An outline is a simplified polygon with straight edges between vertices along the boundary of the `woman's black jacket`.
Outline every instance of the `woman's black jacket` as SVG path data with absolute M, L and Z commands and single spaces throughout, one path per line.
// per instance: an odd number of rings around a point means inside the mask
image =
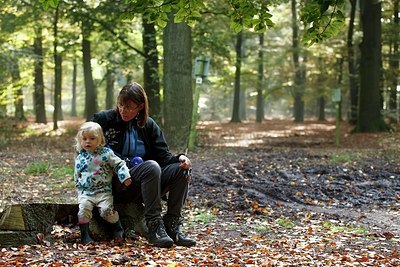
M 179 157 L 181 154 L 175 156 L 170 152 L 161 129 L 153 119 L 149 117 L 144 127 L 142 128 L 137 127 L 137 131 L 139 136 L 144 142 L 146 153 L 143 158 L 145 160 L 155 160 L 162 167 L 174 163 L 179 162 Z M 99 113 L 94 114 L 92 121 L 99 123 L 103 130 L 106 140 L 106 145 L 119 155 L 121 155 L 125 141 L 125 133 L 128 126 L 128 122 L 124 122 L 119 114 L 115 109 L 98 112 Z M 135 118 L 133 122 L 136 123 Z

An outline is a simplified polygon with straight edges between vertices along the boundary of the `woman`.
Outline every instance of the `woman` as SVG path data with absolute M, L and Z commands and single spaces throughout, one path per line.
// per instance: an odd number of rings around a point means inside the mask
M 148 102 L 146 93 L 140 84 L 132 83 L 123 87 L 118 96 L 116 109 L 103 111 L 95 114 L 93 120 L 101 125 L 106 138 L 107 146 L 113 150 L 115 154 L 130 163 L 130 171 L 132 183 L 129 187 L 125 187 L 116 180 L 113 185 L 113 194 L 116 203 L 142 201 L 144 205 L 144 214 L 149 233 L 148 238 L 149 242 L 158 247 L 170 247 L 174 244 L 182 246 L 192 246 L 196 244 L 194 240 L 186 237 L 180 230 L 181 218 L 181 212 L 187 196 L 189 183 L 188 171 L 191 165 L 190 161 L 184 154 L 172 155 L 165 140 L 162 132 L 156 123 L 148 114 Z M 161 218 L 161 199 L 168 191 L 167 208 L 165 215 Z

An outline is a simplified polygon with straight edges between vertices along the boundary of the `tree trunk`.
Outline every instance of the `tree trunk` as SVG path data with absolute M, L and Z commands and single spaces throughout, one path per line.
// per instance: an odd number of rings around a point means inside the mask
M 239 123 L 241 122 L 240 111 L 240 106 L 241 88 L 240 84 L 241 76 L 241 71 L 242 53 L 243 33 L 242 31 L 237 34 L 236 43 L 236 64 L 235 77 L 234 92 L 234 96 L 232 114 L 231 122 L 235 123 Z
M 389 76 L 389 104 L 390 120 L 392 124 L 398 122 L 397 98 L 397 86 L 399 74 L 399 36 L 398 32 L 399 26 L 399 0 L 393 0 L 393 28 L 396 29 L 393 34 L 393 37 L 390 39 L 392 43 L 391 46 L 392 48 L 390 52 L 389 71 L 390 75 Z
M 4 207 L 0 214 L 0 246 L 14 246 L 34 244 L 40 243 L 42 240 L 37 238 L 42 235 L 47 241 L 52 241 L 50 236 L 53 224 L 77 224 L 78 220 L 77 215 L 79 209 L 77 204 L 61 204 L 39 203 L 34 203 L 30 204 L 24 204 L 8 206 Z M 147 236 L 147 228 L 145 224 L 144 213 L 144 208 L 142 204 L 130 203 L 125 204 L 114 204 L 115 209 L 119 214 L 121 223 L 126 233 L 133 231 L 143 236 Z M 89 224 L 90 230 L 97 240 L 105 240 L 111 238 L 109 224 L 100 217 L 97 209 L 93 209 L 93 217 Z
M 44 85 L 43 72 L 43 57 L 42 34 L 42 28 L 39 24 L 35 29 L 35 35 L 34 44 L 33 48 L 35 57 L 34 74 L 34 100 L 33 98 L 34 106 L 34 111 L 36 115 L 36 123 L 47 123 L 45 105 Z
M 97 111 L 97 97 L 92 74 L 91 59 L 91 44 L 89 39 L 91 30 L 91 26 L 88 20 L 84 19 L 82 22 L 82 48 L 83 62 L 83 66 L 85 85 L 85 114 L 86 120 L 91 120 L 93 116 Z
M 53 224 L 68 219 L 70 214 L 76 217 L 78 210 L 78 205 L 48 204 L 22 204 L 20 205 L 6 206 L 0 214 L 0 244 L 3 246 L 13 246 L 39 243 L 38 234 L 44 234 L 48 240 Z
M 144 76 L 144 87 L 148 96 L 149 102 L 149 108 L 153 119 L 160 123 L 162 122 L 162 112 L 160 92 L 160 84 L 158 72 L 159 71 L 158 56 L 155 25 L 152 23 L 146 23 L 143 19 L 143 47 L 145 56 L 144 63 L 144 68 L 143 72 Z
M 73 65 L 72 90 L 71 116 L 77 116 L 76 104 L 77 98 L 77 91 L 76 93 L 77 85 L 77 61 L 75 56 L 73 60 Z
M 192 44 L 190 27 L 183 23 L 178 24 L 173 22 L 172 14 L 170 14 L 168 23 L 164 30 L 163 41 L 164 51 L 164 126 L 166 138 L 171 148 L 180 149 L 187 146 L 189 135 L 192 115 L 193 97 L 192 62 L 191 48 Z
M 320 96 L 318 99 L 318 121 L 325 121 L 325 98 L 324 96 Z
M 239 108 L 240 112 L 239 111 L 240 121 L 247 120 L 246 109 L 246 95 L 245 88 L 241 87 L 240 92 L 240 104 Z
M 12 78 L 13 83 L 15 88 L 13 88 L 14 94 L 14 98 L 15 114 L 14 116 L 17 121 L 25 121 L 26 119 L 24 114 L 23 103 L 23 94 L 22 89 L 20 84 L 20 80 L 21 80 L 19 67 L 18 60 L 19 59 L 15 58 L 9 63 L 11 64 L 10 69 L 10 71 Z
M 300 49 L 298 31 L 297 19 L 296 0 L 291 0 L 292 20 L 292 27 L 293 35 L 292 33 L 293 38 L 292 42 L 294 71 L 294 106 L 293 113 L 295 122 L 304 122 L 304 112 L 303 89 L 303 82 L 302 71 L 300 65 Z
M 350 101 L 349 122 L 355 126 L 357 122 L 358 110 L 358 96 L 359 90 L 357 80 L 358 82 L 357 76 L 358 77 L 356 70 L 356 61 L 355 48 L 353 42 L 353 38 L 355 17 L 357 2 L 357 0 L 350 0 L 351 5 L 351 9 L 349 25 L 348 33 L 347 38 L 348 62 L 349 79 Z
M 7 106 L 4 102 L 2 97 L 0 97 L 0 118 L 6 118 L 7 114 Z M 5 88 L 1 86 L 0 89 L 0 95 L 4 95 L 6 94 L 6 90 Z
M 263 95 L 264 84 L 264 34 L 260 32 L 259 37 L 259 42 L 258 63 L 258 73 L 257 92 L 256 113 L 256 121 L 257 123 L 261 123 L 264 119 L 264 93 Z
M 55 67 L 54 72 L 55 81 L 54 92 L 54 100 L 53 123 L 53 130 L 57 130 L 58 128 L 58 122 L 60 118 L 61 114 L 59 113 L 60 111 L 59 105 L 61 104 L 61 60 L 62 62 L 61 56 L 58 51 L 58 24 L 59 12 L 59 8 L 58 5 L 55 11 L 55 16 L 53 24 L 53 33 L 54 37 L 53 48 L 53 54 Z
M 337 85 L 341 93 L 341 97 L 340 98 L 338 111 L 337 118 L 339 118 L 340 121 L 343 121 L 342 110 L 342 106 L 343 101 L 342 92 L 341 88 L 342 88 L 343 69 L 343 67 L 344 60 L 342 57 L 337 59 L 337 64 L 336 64 L 338 71 L 337 70 L 338 74 Z
M 361 54 L 360 71 L 360 84 L 359 107 L 357 126 L 356 130 L 359 132 L 371 132 L 387 130 L 387 128 L 383 121 L 381 114 L 381 98 L 380 90 L 381 68 L 381 3 L 378 1 L 361 1 L 360 5 L 361 13 L 361 20 L 363 32 L 363 37 L 362 42 L 360 45 Z
M 111 109 L 115 107 L 114 91 L 115 77 L 115 73 L 114 69 L 107 69 L 106 78 L 106 109 Z
M 62 105 L 62 54 L 58 53 L 54 55 L 55 59 L 55 78 L 54 99 L 54 105 L 55 109 L 54 120 L 57 121 L 63 120 L 62 108 L 61 103 Z

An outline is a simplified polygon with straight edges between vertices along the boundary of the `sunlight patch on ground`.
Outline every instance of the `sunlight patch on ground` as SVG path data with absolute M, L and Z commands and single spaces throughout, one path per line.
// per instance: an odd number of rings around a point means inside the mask
M 80 125 L 84 120 L 83 119 L 79 119 L 71 118 L 73 119 L 68 119 L 60 121 L 57 122 L 58 129 L 57 130 L 53 130 L 54 126 L 53 122 L 48 122 L 47 124 L 41 123 L 35 123 L 33 122 L 28 124 L 25 132 L 23 135 L 24 137 L 37 136 L 44 134 L 44 135 L 49 136 L 60 136 L 64 134 L 72 128 L 76 128 L 76 125 Z
M 327 122 L 313 123 L 306 122 L 301 124 L 290 121 L 273 121 L 275 122 L 268 121 L 261 123 L 248 122 L 237 124 L 222 123 L 207 121 L 201 121 L 198 127 L 199 130 L 206 129 L 211 129 L 206 132 L 207 139 L 216 141 L 212 143 L 213 146 L 236 147 L 247 147 L 253 145 L 266 143 L 269 140 L 276 138 L 283 138 L 299 136 L 312 136 L 322 132 L 333 133 L 336 127 L 335 125 Z

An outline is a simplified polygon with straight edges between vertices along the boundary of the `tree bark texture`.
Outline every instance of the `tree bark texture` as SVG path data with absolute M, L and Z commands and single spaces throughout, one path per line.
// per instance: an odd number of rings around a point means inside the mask
M 25 121 L 26 119 L 24 112 L 23 105 L 23 94 L 21 86 L 19 82 L 21 79 L 19 66 L 17 58 L 13 58 L 15 59 L 11 61 L 10 71 L 12 78 L 13 83 L 15 84 L 16 88 L 13 88 L 14 92 L 14 98 L 15 114 L 14 116 L 17 121 Z
M 54 98 L 53 122 L 53 130 L 57 130 L 58 128 L 58 122 L 60 118 L 60 114 L 59 113 L 60 109 L 58 108 L 61 102 L 61 56 L 58 51 L 58 24 L 59 12 L 59 8 L 58 5 L 55 11 L 55 15 L 53 25 L 53 34 L 54 38 L 53 45 L 53 55 L 55 68 L 54 69 L 54 74 L 55 84 L 53 100 Z
M 381 80 L 381 3 L 378 1 L 361 1 L 360 5 L 361 13 L 361 21 L 363 32 L 363 37 L 362 42 L 360 45 L 361 54 L 360 69 L 360 84 L 359 107 L 357 126 L 357 132 L 372 132 L 385 130 L 383 119 L 381 113 L 381 102 L 382 98 L 380 90 Z
M 241 84 L 240 86 L 241 80 L 241 73 L 242 55 L 243 33 L 244 32 L 240 32 L 237 34 L 236 41 L 236 64 L 235 77 L 234 90 L 234 94 L 233 105 L 231 122 L 236 123 L 240 123 L 241 121 L 240 112 Z
M 76 104 L 77 102 L 77 61 L 75 56 L 73 60 L 73 61 L 72 86 L 72 91 L 71 116 L 77 116 Z
M 115 70 L 110 68 L 107 68 L 106 79 L 106 109 L 111 109 L 115 107 L 114 87 L 115 81 Z
M 397 93 L 398 78 L 400 73 L 399 66 L 400 66 L 399 61 L 399 33 L 395 30 L 392 39 L 391 37 L 392 46 L 391 53 L 389 63 L 390 70 L 389 71 L 389 100 L 390 122 L 394 123 L 398 122 L 398 114 L 399 116 L 397 104 L 398 100 Z M 399 30 L 399 0 L 393 0 L 393 28 Z
M 350 103 L 349 122 L 354 125 L 357 123 L 358 105 L 358 99 L 359 89 L 356 68 L 357 70 L 356 63 L 357 62 L 356 57 L 355 48 L 353 42 L 353 38 L 355 21 L 355 17 L 357 2 L 357 0 L 350 0 L 351 8 L 349 26 L 347 37 L 348 64 L 349 78 Z
M 172 14 L 169 15 L 170 20 L 164 30 L 163 40 L 164 48 L 164 122 L 163 127 L 165 130 L 166 139 L 171 148 L 181 150 L 187 146 L 189 135 L 192 115 L 193 97 L 192 59 L 191 50 L 191 31 L 190 27 L 183 23 L 178 24 L 173 22 Z
M 42 40 L 43 42 L 42 33 L 42 28 L 39 24 L 35 29 L 35 33 L 36 35 L 34 40 L 34 44 L 33 48 L 35 56 L 34 77 L 34 110 L 36 117 L 36 123 L 47 123 L 45 105 L 44 85 L 43 72 L 43 47 Z
M 34 203 L 32 204 L 25 204 L 6 206 L 0 212 L 0 246 L 15 246 L 41 243 L 41 240 L 37 238 L 39 234 L 43 234 L 46 240 L 51 241 L 51 232 L 54 224 L 77 224 L 78 220 L 77 218 L 78 208 L 78 204 L 56 204 Z M 115 207 L 119 214 L 121 223 L 124 228 L 126 233 L 133 231 L 144 236 L 147 236 L 147 229 L 144 218 L 144 208 L 142 204 L 130 203 L 126 204 L 116 204 Z M 93 217 L 89 224 L 92 235 L 98 240 L 107 240 L 111 238 L 111 231 L 109 228 L 109 224 L 100 217 L 96 208 L 93 212 Z
M 96 92 L 95 88 L 92 74 L 91 59 L 91 44 L 89 39 L 90 33 L 90 29 L 91 25 L 85 18 L 82 22 L 82 45 L 83 67 L 84 71 L 85 89 L 86 94 L 85 97 L 85 116 L 87 120 L 91 120 L 93 116 L 97 111 L 97 101 Z
M 260 33 L 259 36 L 259 41 L 258 62 L 258 72 L 257 89 L 257 93 L 256 112 L 256 121 L 257 123 L 261 123 L 264 119 L 264 66 L 264 33 Z
M 143 71 L 144 79 L 144 88 L 148 96 L 150 113 L 152 118 L 161 123 L 162 114 L 161 99 L 160 88 L 160 84 L 158 72 L 159 71 L 158 54 L 156 36 L 156 31 L 154 23 L 147 23 L 143 20 L 143 48 L 145 56 L 144 61 L 144 67 Z
M 298 29 L 297 20 L 297 15 L 296 0 L 291 0 L 292 18 L 292 41 L 294 72 L 294 103 L 293 114 L 295 122 L 304 122 L 304 110 L 303 89 L 303 80 L 302 73 L 300 65 L 300 50 Z

